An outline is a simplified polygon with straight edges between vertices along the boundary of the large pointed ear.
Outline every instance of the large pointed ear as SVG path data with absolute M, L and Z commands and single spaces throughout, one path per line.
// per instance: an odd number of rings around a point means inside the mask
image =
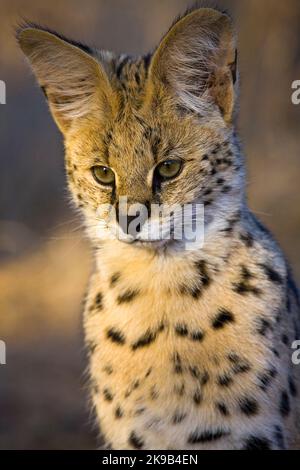
M 78 46 L 73 44 L 50 32 L 36 28 L 26 27 L 18 32 L 17 37 L 21 48 L 27 57 L 38 80 L 48 100 L 51 112 L 58 126 L 63 133 L 67 132 L 73 121 L 97 110 L 99 113 L 99 105 L 104 113 L 109 105 L 109 98 L 111 91 L 110 83 L 103 67 L 93 57 Z
M 218 106 L 226 122 L 231 122 L 234 106 L 237 83 L 237 72 L 236 67 L 237 57 L 235 35 L 230 17 L 216 10 L 207 8 L 200 8 L 188 14 L 174 24 L 162 40 L 152 59 L 150 70 L 153 80 L 157 80 L 167 88 L 182 107 L 197 113 L 203 115 L 209 106 L 214 105 Z

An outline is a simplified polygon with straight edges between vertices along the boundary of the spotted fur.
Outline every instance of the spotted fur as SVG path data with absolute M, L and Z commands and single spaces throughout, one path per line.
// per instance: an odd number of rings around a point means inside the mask
M 234 449 L 257 450 L 292 448 L 297 432 L 299 392 L 299 370 L 291 362 L 291 339 L 299 337 L 299 297 L 284 256 L 270 234 L 253 216 L 246 205 L 243 156 L 235 128 L 238 83 L 236 43 L 232 23 L 228 15 L 212 9 L 194 9 L 177 20 L 152 54 L 138 58 L 90 49 L 34 25 L 25 25 L 18 34 L 18 39 L 46 95 L 53 116 L 64 135 L 68 183 L 75 204 L 84 215 L 88 234 L 95 249 L 96 267 L 90 282 L 84 317 L 84 324 L 91 380 L 91 396 L 101 431 L 115 449 Z M 127 195 L 130 204 L 138 202 L 149 207 L 151 203 L 180 204 L 202 202 L 205 207 L 205 240 L 203 248 L 187 251 L 183 243 L 174 241 L 162 246 L 128 243 L 105 237 L 107 212 L 99 216 L 97 209 L 101 203 L 117 206 L 120 196 Z M 182 159 L 183 168 L 178 177 L 168 182 L 157 181 L 152 171 L 159 162 L 174 157 Z M 93 179 L 91 169 L 95 164 L 112 167 L 117 178 L 115 188 L 103 187 Z

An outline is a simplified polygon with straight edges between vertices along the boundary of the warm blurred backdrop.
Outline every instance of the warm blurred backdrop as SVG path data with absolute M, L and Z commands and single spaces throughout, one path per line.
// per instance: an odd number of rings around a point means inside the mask
M 184 0 L 47 0 L 0 0 L 0 80 L 5 80 L 7 88 L 7 105 L 0 105 L 0 337 L 7 344 L 7 364 L 0 367 L 0 448 L 75 448 L 95 448 L 99 442 L 93 432 L 92 419 L 88 411 L 84 374 L 85 364 L 81 330 L 80 307 L 91 265 L 88 243 L 83 240 L 80 221 L 69 207 L 65 184 L 62 140 L 49 115 L 46 104 L 15 42 L 13 29 L 23 17 L 47 25 L 66 35 L 98 47 L 137 54 L 144 53 L 155 46 L 176 15 L 184 10 L 191 3 Z M 240 126 L 248 163 L 248 190 L 251 208 L 275 234 L 290 260 L 298 280 L 300 280 L 300 218 L 299 197 L 300 164 L 299 143 L 300 107 L 291 104 L 291 83 L 300 77 L 300 0 L 227 0 L 219 0 L 219 5 L 230 10 L 235 18 L 239 36 L 239 59 L 242 87 L 240 117 Z

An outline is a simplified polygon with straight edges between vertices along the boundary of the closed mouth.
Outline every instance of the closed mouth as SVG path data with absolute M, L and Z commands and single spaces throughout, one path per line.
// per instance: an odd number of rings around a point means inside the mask
M 143 240 L 137 240 L 134 242 L 134 246 L 141 248 L 156 250 L 158 251 L 167 249 L 173 247 L 178 244 L 179 241 L 172 238 L 168 238 L 169 239 Z
M 128 244 L 139 247 L 142 247 L 161 248 L 165 247 L 166 245 L 175 240 L 169 239 L 144 239 L 146 240 L 140 239 L 127 239 L 125 240 L 121 240 Z

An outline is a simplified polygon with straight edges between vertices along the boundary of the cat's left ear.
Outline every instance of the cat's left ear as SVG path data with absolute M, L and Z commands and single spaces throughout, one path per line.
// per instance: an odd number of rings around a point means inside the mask
M 97 61 L 81 46 L 63 39 L 58 34 L 27 25 L 18 32 L 17 38 L 21 48 L 27 57 L 42 89 L 47 97 L 51 112 L 58 126 L 63 133 L 67 133 L 74 121 L 95 112 L 99 116 L 106 114 L 110 110 L 111 96 L 112 92 L 108 77 L 103 66 Z
M 236 40 L 231 19 L 228 15 L 213 9 L 205 8 L 200 8 L 188 14 L 176 22 L 162 40 L 154 54 L 150 67 L 150 73 L 153 81 L 164 88 L 185 109 L 204 115 L 211 106 L 218 107 L 226 123 L 232 122 L 237 90 L 237 59 Z

